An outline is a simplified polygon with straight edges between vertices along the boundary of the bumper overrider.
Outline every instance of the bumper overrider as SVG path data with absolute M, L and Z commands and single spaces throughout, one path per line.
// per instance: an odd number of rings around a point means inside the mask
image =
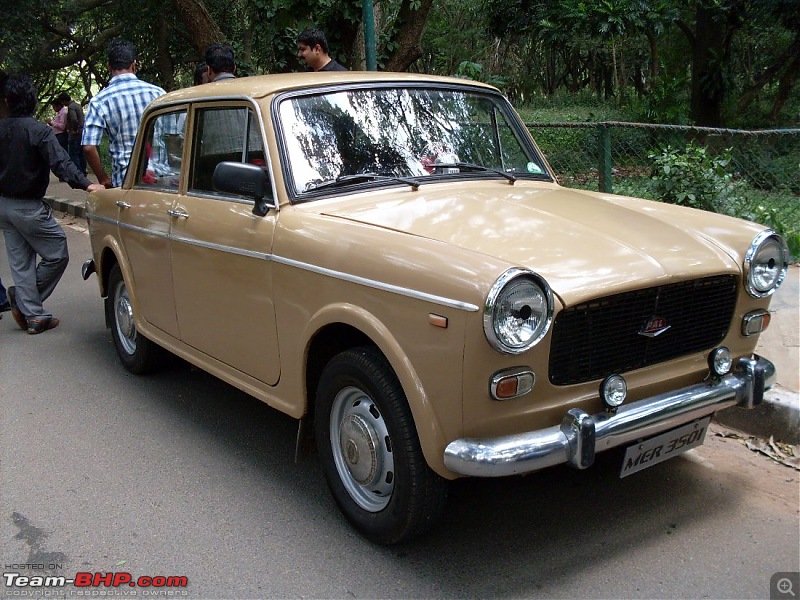
M 485 439 L 463 438 L 451 442 L 444 450 L 444 463 L 450 471 L 468 476 L 495 477 L 526 473 L 565 463 L 581 470 L 593 465 L 595 453 L 652 436 L 731 406 L 752 408 L 762 402 L 764 392 L 774 384 L 776 375 L 775 366 L 768 360 L 755 355 L 751 358 L 741 358 L 732 372 L 724 376 L 715 378 L 710 377 L 702 383 L 647 398 L 621 406 L 614 413 L 604 412 L 592 415 L 578 409 L 570 409 L 559 425 L 544 429 L 502 437 Z

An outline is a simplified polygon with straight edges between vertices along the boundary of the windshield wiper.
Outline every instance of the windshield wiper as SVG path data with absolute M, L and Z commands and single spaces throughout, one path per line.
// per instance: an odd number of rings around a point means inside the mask
M 321 183 L 305 190 L 308 191 L 316 191 L 327 188 L 341 187 L 361 183 L 375 181 L 394 181 L 410 185 L 413 191 L 417 191 L 420 185 L 418 181 L 413 179 L 391 175 L 385 175 L 373 173 L 361 173 L 357 174 L 340 176 L 333 180 Z
M 474 171 L 485 171 L 497 174 L 503 177 L 509 181 L 509 183 L 513 185 L 517 178 L 513 174 L 501 170 L 470 163 L 459 162 L 443 163 L 434 162 L 428 166 L 435 168 L 456 168 Z

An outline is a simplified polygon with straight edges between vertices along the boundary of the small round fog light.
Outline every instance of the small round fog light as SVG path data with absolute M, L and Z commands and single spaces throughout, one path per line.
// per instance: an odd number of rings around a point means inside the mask
M 726 347 L 722 346 L 712 351 L 709 356 L 709 367 L 713 373 L 718 376 L 722 376 L 730 372 L 733 364 L 733 360 L 730 350 Z
M 600 387 L 600 396 L 606 407 L 611 409 L 615 409 L 623 403 L 627 394 L 627 385 L 624 379 L 621 375 L 613 374 L 604 379 Z

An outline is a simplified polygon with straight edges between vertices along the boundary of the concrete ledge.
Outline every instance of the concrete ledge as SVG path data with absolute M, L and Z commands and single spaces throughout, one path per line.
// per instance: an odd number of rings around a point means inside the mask
M 85 203 L 80 203 L 72 202 L 47 196 L 43 198 L 55 211 L 67 213 L 76 217 L 85 218 Z
M 750 410 L 734 407 L 719 411 L 715 416 L 715 420 L 722 425 L 735 429 L 748 435 L 768 439 L 771 435 L 775 440 L 790 444 L 800 444 L 800 395 L 778 385 L 765 393 L 764 403 Z

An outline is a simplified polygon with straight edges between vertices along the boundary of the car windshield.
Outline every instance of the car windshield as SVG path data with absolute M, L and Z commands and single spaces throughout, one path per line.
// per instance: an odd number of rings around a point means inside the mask
M 502 96 L 464 89 L 400 88 L 395 87 L 331 91 L 327 93 L 284 98 L 279 107 L 283 144 L 287 154 L 286 173 L 297 195 L 303 196 L 351 185 L 382 185 L 398 183 L 397 177 L 414 179 L 423 185 L 426 181 L 422 178 L 463 176 L 504 177 L 512 181 L 515 177 L 530 176 L 549 179 L 543 160 L 527 142 L 522 141 L 518 125 Z M 378 175 L 383 177 L 348 177 L 360 174 Z

